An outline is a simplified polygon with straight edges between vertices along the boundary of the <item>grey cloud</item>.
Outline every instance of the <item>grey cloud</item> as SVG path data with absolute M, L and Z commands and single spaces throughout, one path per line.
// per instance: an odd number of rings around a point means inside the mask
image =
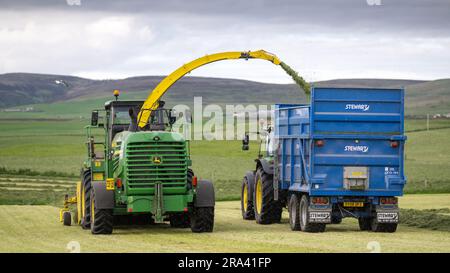
M 149 1 L 141 0 L 129 1 L 111 0 L 107 1 L 95 0 L 81 0 L 81 6 L 68 6 L 65 0 L 43 0 L 38 1 L 24 0 L 10 1 L 0 1 L 2 9 L 24 10 L 29 9 L 55 9 L 66 10 L 70 12 L 82 12 L 97 11 L 115 13 L 132 13 L 150 17 L 156 14 L 171 16 L 178 14 L 184 14 L 199 17 L 214 16 L 227 17 L 231 23 L 249 24 L 253 23 L 305 25 L 324 27 L 338 31 L 395 32 L 403 32 L 418 35 L 450 36 L 450 0 L 434 0 L 430 1 L 412 0 L 311 0 L 304 1 L 296 0 L 281 0 L 277 1 L 263 0 L 244 1 L 236 0 L 202 0 L 177 0 Z M 381 5 L 369 5 L 368 3 L 375 3 L 381 1 Z M 182 20 L 175 20 L 176 23 L 182 23 Z

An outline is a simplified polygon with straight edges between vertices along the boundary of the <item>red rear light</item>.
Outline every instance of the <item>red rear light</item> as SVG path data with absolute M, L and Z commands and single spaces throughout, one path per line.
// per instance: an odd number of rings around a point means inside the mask
M 381 197 L 380 200 L 380 204 L 385 205 L 393 205 L 398 203 L 398 199 L 395 197 Z
M 122 182 L 120 178 L 119 177 L 116 181 L 117 188 L 122 188 Z
M 196 176 L 193 176 L 192 180 L 192 184 L 195 188 L 197 185 L 197 181 L 198 181 Z
M 325 205 L 329 203 L 329 198 L 327 197 L 312 197 L 311 202 L 313 203 L 311 204 Z
M 399 146 L 399 142 L 397 141 L 392 141 L 391 140 L 390 145 L 392 148 L 397 148 Z
M 316 142 L 316 146 L 321 147 L 324 145 L 324 141 L 322 140 L 316 140 L 315 144 Z

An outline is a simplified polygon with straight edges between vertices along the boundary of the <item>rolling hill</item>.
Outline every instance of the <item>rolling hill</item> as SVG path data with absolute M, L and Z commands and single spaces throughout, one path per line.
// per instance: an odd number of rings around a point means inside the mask
M 87 112 L 81 112 L 98 106 L 102 102 L 111 97 L 111 91 L 116 88 L 123 91 L 123 98 L 138 99 L 145 99 L 148 94 L 159 82 L 164 77 L 160 76 L 144 76 L 113 80 L 94 80 L 71 76 L 24 73 L 9 73 L 0 75 L 0 108 L 8 109 L 32 105 L 36 111 L 51 114 L 56 114 L 73 109 L 76 116 Z M 187 76 L 176 83 L 166 95 L 164 99 L 174 104 L 179 103 L 191 104 L 194 96 L 202 96 L 204 103 L 229 104 L 245 104 L 250 103 L 261 104 L 284 103 L 299 103 L 307 101 L 305 95 L 295 84 L 271 84 L 242 80 L 217 78 L 195 77 Z M 322 81 L 313 83 L 314 86 L 347 87 L 406 88 L 406 112 L 410 115 L 419 115 L 439 113 L 444 114 L 450 112 L 450 79 L 429 81 L 392 79 L 334 79 L 336 80 Z M 24 118 L 28 113 L 17 113 Z M 11 113 L 1 113 L 1 116 L 7 115 L 11 117 Z M 39 116 L 43 115 L 29 113 L 30 115 Z

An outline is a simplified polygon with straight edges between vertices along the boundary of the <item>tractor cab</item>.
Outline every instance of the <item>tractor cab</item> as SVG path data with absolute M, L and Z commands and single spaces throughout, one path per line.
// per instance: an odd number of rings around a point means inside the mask
M 109 138 L 109 144 L 116 134 L 120 132 L 129 130 L 132 125 L 137 123 L 133 119 L 133 113 L 138 113 L 144 101 L 107 101 L 105 105 L 107 124 L 107 131 L 110 131 Z

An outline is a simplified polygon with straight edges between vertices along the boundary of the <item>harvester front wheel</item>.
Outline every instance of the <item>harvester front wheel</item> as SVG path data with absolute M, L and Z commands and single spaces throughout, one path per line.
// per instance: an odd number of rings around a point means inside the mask
M 307 232 L 315 233 L 320 232 L 324 232 L 326 227 L 326 225 L 321 223 L 311 223 L 309 217 L 309 200 L 308 196 L 305 194 L 301 197 L 300 204 L 300 222 L 301 230 Z
M 253 220 L 255 219 L 255 215 L 254 211 L 253 202 L 250 198 L 253 194 L 252 185 L 249 183 L 253 183 L 250 180 L 249 182 L 246 176 L 245 176 L 242 183 L 241 190 L 241 208 L 242 216 L 244 220 Z
M 200 233 L 201 232 L 211 232 L 213 231 L 214 223 L 214 207 L 194 207 L 192 212 L 190 221 L 191 225 L 191 228 L 192 232 Z
M 83 229 L 89 229 L 90 227 L 91 221 L 90 217 L 91 211 L 91 201 L 90 197 L 91 187 L 91 170 L 87 170 L 83 172 L 83 177 L 81 191 L 81 195 L 82 209 L 83 215 L 81 215 L 81 225 Z
M 92 189 L 90 197 L 91 201 L 90 205 L 91 211 L 90 215 L 91 217 L 91 233 L 94 234 L 111 234 L 113 229 L 113 222 L 114 218 L 113 215 L 113 211 L 110 209 L 101 209 L 97 208 L 95 200 L 95 193 Z
M 256 173 L 253 200 L 255 219 L 258 224 L 269 224 L 276 223 L 280 222 L 281 218 L 282 211 L 282 207 L 280 203 L 274 200 L 273 175 L 267 173 L 261 168 L 259 168 Z
M 299 205 L 299 198 L 297 194 L 292 194 L 290 198 L 288 207 L 289 213 L 289 220 L 290 226 L 292 231 L 297 231 L 301 230 L 300 224 Z

